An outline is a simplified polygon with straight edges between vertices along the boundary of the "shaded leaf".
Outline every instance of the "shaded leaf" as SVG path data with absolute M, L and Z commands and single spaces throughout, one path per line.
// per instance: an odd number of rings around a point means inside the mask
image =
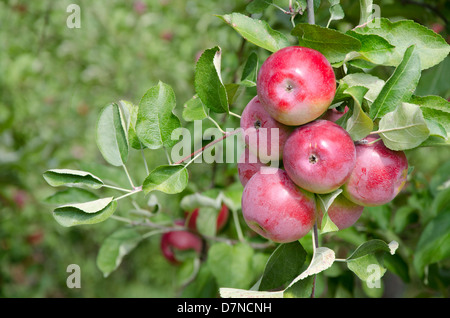
M 417 49 L 417 53 L 419 57 L 420 64 L 418 64 L 421 70 L 426 69 L 440 63 L 450 52 L 450 47 L 441 36 L 424 26 L 411 20 L 401 20 L 392 22 L 385 18 L 379 18 L 380 26 L 378 27 L 367 25 L 355 28 L 353 31 L 360 34 L 374 34 L 382 37 L 395 47 L 390 58 L 384 65 L 395 66 L 400 65 L 403 59 L 404 54 L 411 45 L 415 45 Z
M 65 227 L 75 226 L 76 225 L 93 224 L 101 222 L 109 218 L 114 212 L 117 206 L 117 201 L 113 201 L 113 197 L 105 198 L 82 203 L 67 204 L 56 208 L 53 212 L 54 217 L 59 224 Z
M 205 107 L 217 113 L 227 113 L 229 110 L 227 92 L 221 77 L 221 48 L 217 46 L 213 48 L 205 50 L 196 63 L 194 81 L 195 91 Z
M 271 52 L 275 52 L 290 45 L 289 41 L 283 33 L 273 30 L 266 21 L 251 18 L 239 13 L 233 13 L 217 17 L 222 19 L 240 34 L 244 39 Z
M 103 273 L 104 277 L 108 277 L 110 273 L 117 269 L 121 263 L 124 256 L 130 253 L 138 244 L 141 241 L 142 237 L 135 229 L 131 228 L 123 228 L 118 230 L 106 238 L 102 244 L 100 248 L 98 253 L 96 262 L 98 267 Z
M 95 189 L 101 188 L 103 185 L 103 181 L 99 178 L 92 174 L 88 172 L 79 170 L 63 169 L 51 169 L 46 171 L 43 175 L 44 178 L 48 184 L 54 187 L 62 186 L 75 187 L 82 187 L 84 186 Z
M 355 51 L 359 51 L 361 47 L 361 43 L 359 40 L 335 30 L 322 27 L 317 25 L 313 25 L 305 23 L 298 23 L 292 31 L 291 34 L 298 37 L 300 46 L 308 47 L 316 50 L 322 53 L 327 58 L 330 63 L 334 63 L 343 61 L 348 53 Z
M 171 135 L 174 130 L 181 127 L 180 119 L 172 112 L 176 105 L 175 95 L 172 88 L 168 85 L 160 81 L 157 85 L 149 89 L 141 99 L 139 103 L 136 125 L 136 133 L 140 141 L 147 147 L 151 149 L 158 149 L 164 147 L 169 148 L 176 144 L 179 141 L 171 139 Z
M 147 194 L 152 191 L 158 191 L 163 192 L 169 194 L 173 194 L 181 192 L 185 189 L 188 183 L 188 174 L 187 170 L 184 166 L 180 165 L 163 165 L 156 168 L 152 171 L 150 173 L 144 181 L 143 184 L 143 191 Z
M 419 57 L 414 46 L 410 46 L 405 52 L 404 58 L 384 85 L 379 94 L 371 106 L 370 111 L 370 117 L 373 119 L 382 117 L 386 114 L 395 110 L 400 103 L 408 101 L 412 95 L 421 75 L 420 62 Z
M 291 243 L 280 244 L 271 255 L 265 267 L 263 275 L 259 286 L 259 290 L 270 290 L 277 289 L 292 281 L 297 276 L 298 276 L 305 261 L 307 253 L 298 241 L 295 241 Z
M 126 124 L 123 110 L 115 103 L 114 103 L 103 108 L 100 114 L 97 122 L 96 139 L 98 147 L 105 160 L 110 164 L 114 166 L 120 166 L 126 163 L 128 156 L 128 141 Z
M 385 115 L 379 122 L 379 134 L 387 148 L 394 150 L 402 150 L 411 149 L 418 146 L 429 137 L 430 131 L 423 117 L 420 107 L 416 105 L 407 103 L 402 103 L 396 110 Z

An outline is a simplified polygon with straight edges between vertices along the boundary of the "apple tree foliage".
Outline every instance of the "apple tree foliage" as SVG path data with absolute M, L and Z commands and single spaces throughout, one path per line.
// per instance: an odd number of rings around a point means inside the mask
M 65 227 L 88 225 L 113 219 L 124 223 L 106 238 L 98 253 L 97 264 L 104 276 L 113 275 L 124 259 L 144 239 L 158 239 L 162 233 L 176 229 L 172 218 L 161 210 L 156 194 L 181 195 L 180 210 L 186 211 L 199 208 L 198 231 L 206 245 L 201 255 L 187 254 L 183 266 L 183 295 L 201 297 L 202 291 L 211 290 L 207 296 L 236 297 L 309 297 L 323 290 L 324 278 L 320 273 L 331 279 L 350 274 L 361 280 L 365 295 L 380 296 L 380 279 L 389 270 L 405 281 L 411 280 L 411 270 L 422 280 L 426 280 L 431 265 L 450 257 L 450 212 L 445 208 L 450 188 L 445 176 L 450 170 L 448 165 L 441 168 L 443 174 L 433 179 L 430 206 L 404 205 L 393 214 L 384 206 L 369 208 L 363 213 L 379 227 L 352 228 L 341 233 L 326 214 L 327 209 L 342 190 L 317 196 L 317 201 L 325 213 L 319 233 L 312 232 L 300 240 L 290 243 L 276 244 L 257 236 L 248 229 L 240 214 L 242 187 L 235 175 L 227 176 L 233 180 L 225 188 L 213 187 L 207 190 L 195 185 L 197 170 L 193 169 L 195 160 L 206 151 L 213 152 L 223 139 L 236 137 L 221 128 L 222 134 L 212 142 L 200 142 L 200 147 L 187 154 L 184 160 L 173 162 L 169 155 L 178 142 L 171 134 L 178 129 L 195 121 L 206 121 L 218 126 L 227 120 L 236 124 L 241 108 L 234 103 L 242 93 L 255 88 L 258 68 L 268 55 L 290 45 L 309 47 L 322 53 L 332 65 L 337 76 L 337 91 L 330 109 L 348 105 L 350 110 L 336 123 L 348 131 L 355 142 L 376 131 L 389 149 L 406 151 L 420 147 L 450 147 L 450 103 L 440 95 L 421 96 L 415 91 L 423 71 L 438 65 L 447 57 L 450 47 L 441 36 L 425 26 L 408 19 L 395 21 L 372 14 L 372 1 L 360 0 L 360 21 L 346 30 L 332 29 L 333 22 L 346 17 L 339 0 L 322 1 L 320 15 L 328 14 L 329 19 L 326 26 L 308 23 L 302 17 L 308 16 L 307 1 L 291 1 L 288 9 L 279 8 L 277 1 L 253 0 L 247 6 L 245 12 L 234 12 L 217 16 L 242 38 L 243 44 L 254 49 L 232 73 L 238 74 L 231 82 L 222 77 L 224 55 L 235 53 L 223 51 L 219 45 L 205 49 L 193 67 L 195 96 L 183 103 L 181 116 L 174 111 L 180 102 L 170 85 L 161 81 L 149 89 L 137 103 L 123 100 L 113 101 L 100 111 L 96 127 L 96 144 L 106 163 L 122 170 L 130 184 L 118 184 L 87 171 L 72 169 L 50 169 L 42 175 L 50 186 L 68 188 L 53 195 L 53 201 L 60 204 L 52 210 L 56 222 Z M 415 209 L 427 210 L 425 225 L 413 250 L 404 246 L 399 234 L 405 230 L 408 218 L 413 217 Z M 275 5 L 290 17 L 291 29 L 288 33 L 276 30 L 265 19 L 264 11 Z M 214 224 L 219 208 L 224 203 L 231 209 L 231 216 L 225 232 L 216 231 Z M 167 163 L 158 167 L 146 162 L 144 153 L 152 151 L 167 155 Z M 147 176 L 135 176 L 132 169 L 134 164 L 145 164 Z M 147 198 L 149 203 L 142 207 L 134 199 L 139 196 Z M 132 152 L 144 154 L 137 162 L 129 160 Z M 376 70 L 382 67 L 388 70 L 382 77 Z M 340 249 L 333 239 L 351 248 Z M 373 233 L 386 232 L 382 241 Z M 124 201 L 130 202 L 125 211 L 121 206 Z M 321 1 L 314 1 L 317 11 Z

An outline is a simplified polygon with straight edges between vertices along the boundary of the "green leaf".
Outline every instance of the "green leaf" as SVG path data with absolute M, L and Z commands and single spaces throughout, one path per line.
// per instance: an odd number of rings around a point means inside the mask
M 217 282 L 219 286 L 234 288 L 245 289 L 249 288 L 253 280 L 253 272 L 252 259 L 255 251 L 248 245 L 243 243 L 239 243 L 232 245 L 220 242 L 212 245 L 208 251 L 207 261 L 206 262 Z
M 379 134 L 387 148 L 394 150 L 403 150 L 415 148 L 428 138 L 430 131 L 423 117 L 420 107 L 416 105 L 407 103 L 402 103 L 396 110 L 385 115 L 379 122 Z
M 219 16 L 218 17 L 222 19 L 240 34 L 244 39 L 271 52 L 275 52 L 290 45 L 288 38 L 283 33 L 273 30 L 266 21 L 251 18 L 239 13 L 234 13 L 230 14 Z
M 119 105 L 123 111 L 125 116 L 125 120 L 128 138 L 128 142 L 131 147 L 138 150 L 145 147 L 139 140 L 136 133 L 136 125 L 138 110 L 138 106 L 128 101 L 123 100 L 119 101 Z
M 432 120 L 439 124 L 446 130 L 448 135 L 450 135 L 450 102 L 443 98 L 439 96 L 428 95 L 430 96 L 412 96 L 408 103 L 416 104 L 420 106 L 423 115 L 425 119 Z
M 429 68 L 441 62 L 450 52 L 450 47 L 442 37 L 431 30 L 411 20 L 403 20 L 392 22 L 385 18 L 379 18 L 380 26 L 378 27 L 367 25 L 355 28 L 353 31 L 360 34 L 374 34 L 382 37 L 388 41 L 391 45 L 395 46 L 391 58 L 383 65 L 396 66 L 402 63 L 404 54 L 411 45 L 415 45 L 419 56 L 421 70 Z
M 258 69 L 258 58 L 256 53 L 252 52 L 247 59 L 245 66 L 244 66 L 240 82 L 239 84 L 248 87 L 252 87 L 256 86 L 257 75 Z
M 380 118 L 386 114 L 395 110 L 400 103 L 408 101 L 412 95 L 417 84 L 420 78 L 421 73 L 419 56 L 415 50 L 414 46 L 410 46 L 405 52 L 404 58 L 387 81 L 371 106 L 370 111 L 370 117 L 373 119 Z
M 169 194 L 174 194 L 182 192 L 186 187 L 188 183 L 188 174 L 187 170 L 184 166 L 180 165 L 163 165 L 156 168 L 152 171 L 150 173 L 144 181 L 143 184 L 143 191 L 147 194 L 152 191 L 158 191 Z
M 424 270 L 427 265 L 435 263 L 450 257 L 450 214 L 448 209 L 439 214 L 426 225 L 420 237 L 415 250 L 413 264 L 420 276 L 424 276 Z
M 113 233 L 105 239 L 100 248 L 98 253 L 96 262 L 98 267 L 103 273 L 104 277 L 108 277 L 110 273 L 117 269 L 121 263 L 124 256 L 130 253 L 138 244 L 141 241 L 142 237 L 135 229 L 131 228 L 122 228 Z
M 98 147 L 105 160 L 110 164 L 114 166 L 121 166 L 126 163 L 128 156 L 128 140 L 125 120 L 123 111 L 118 104 L 114 103 L 103 108 L 97 122 L 96 139 Z
M 194 194 L 190 194 L 183 197 L 180 203 L 180 207 L 185 211 L 191 211 L 197 208 L 202 207 L 211 207 L 216 209 L 220 209 L 221 205 L 221 202 L 219 197 L 217 197 L 213 198 L 209 196 L 202 193 L 192 193 Z
M 398 248 L 398 244 L 396 241 L 392 241 L 389 243 L 387 243 L 381 240 L 377 239 L 373 239 L 364 243 L 357 247 L 357 249 L 346 259 L 347 261 L 352 260 L 359 258 L 368 254 L 372 254 L 381 251 L 388 252 L 392 255 L 395 254 L 396 249 Z
M 334 263 L 335 259 L 335 255 L 334 251 L 326 247 L 320 247 L 315 249 L 312 260 L 307 269 L 298 276 L 291 282 L 287 288 L 288 289 L 290 288 L 300 280 L 302 280 L 308 277 L 319 273 L 329 268 Z
M 340 195 L 343 190 L 338 188 L 336 191 L 326 194 L 316 194 L 318 206 L 321 210 L 323 214 L 322 219 L 320 223 L 320 229 L 322 234 L 329 232 L 339 231 L 339 229 L 333 222 L 327 213 L 329 208 L 335 199 Z
M 184 120 L 189 122 L 192 121 L 198 120 L 202 120 L 208 117 L 208 115 L 202 102 L 198 96 L 196 95 L 191 98 L 191 99 L 187 101 L 184 105 L 182 116 Z
M 298 281 L 294 284 L 285 290 L 284 289 L 283 297 L 286 298 L 311 298 L 314 282 L 314 278 L 313 276 L 309 276 L 299 281 Z
M 359 25 L 365 24 L 366 23 L 370 20 L 372 9 L 373 1 L 371 0 L 360 0 L 360 16 Z
M 368 282 L 374 282 L 374 280 L 378 280 L 383 276 L 386 271 L 383 264 L 384 253 L 387 252 L 393 255 L 398 247 L 398 243 L 396 241 L 392 241 L 388 244 L 381 240 L 374 239 L 366 242 L 360 245 L 346 260 L 348 268 L 358 276 L 362 280 Z
M 362 103 L 365 95 L 368 91 L 367 87 L 357 86 L 352 86 L 343 92 L 352 96 L 354 101 L 353 106 L 352 115 L 346 122 L 345 128 L 351 137 L 355 141 L 360 140 L 369 135 L 373 128 L 373 123 L 369 116 L 363 111 L 362 107 Z
M 61 205 L 71 203 L 79 203 L 98 199 L 97 195 L 87 190 L 80 188 L 67 188 L 67 189 L 57 192 L 50 196 L 45 199 L 44 202 L 50 204 L 54 204 Z
M 113 201 L 113 197 L 109 197 L 87 202 L 68 204 L 58 207 L 53 212 L 53 216 L 59 224 L 65 227 L 69 227 L 77 225 L 92 224 L 101 222 L 109 218 L 114 212 L 117 206 L 117 201 Z
M 180 119 L 172 112 L 176 105 L 175 95 L 172 88 L 168 85 L 160 81 L 157 85 L 149 89 L 141 99 L 139 103 L 136 125 L 136 133 L 140 141 L 146 146 L 151 149 L 158 149 L 162 147 L 170 148 L 177 143 L 177 140 L 172 140 L 171 135 L 174 130 L 181 127 Z
M 305 261 L 307 253 L 298 241 L 291 242 L 293 243 L 280 244 L 271 255 L 265 267 L 263 275 L 259 286 L 259 290 L 270 290 L 277 289 L 292 281 L 294 278 L 298 276 Z
M 328 22 L 328 26 L 333 20 L 340 20 L 344 18 L 345 16 L 345 14 L 343 10 L 341 4 L 340 6 L 339 1 L 337 1 L 338 3 L 331 5 L 331 7 L 329 9 L 330 14 L 330 18 Z
M 229 110 L 227 93 L 221 77 L 221 48 L 217 46 L 213 48 L 205 50 L 196 63 L 194 80 L 195 90 L 198 96 L 206 108 L 208 108 L 217 113 L 228 113 Z
M 200 206 L 198 212 L 198 216 L 196 221 L 196 225 L 198 230 L 202 235 L 209 236 L 215 236 L 217 230 L 216 225 L 217 227 L 217 218 L 219 210 L 214 207 Z
M 272 0 L 252 0 L 246 7 L 247 12 L 248 12 L 252 14 L 261 13 L 274 1 Z
M 360 34 L 351 30 L 350 30 L 345 33 L 357 39 L 361 42 L 361 49 L 357 52 L 360 53 L 353 58 L 360 58 L 374 64 L 383 65 L 392 58 L 393 50 L 394 52 L 395 47 L 382 37 L 375 34 Z
M 370 74 L 362 73 L 353 73 L 347 75 L 339 80 L 339 84 L 338 91 L 335 95 L 339 94 L 350 95 L 348 94 L 344 94 L 345 90 L 351 87 L 356 86 L 360 86 L 364 87 L 368 89 L 364 96 L 364 98 L 370 102 L 372 102 L 376 99 L 379 94 L 385 83 L 383 80 L 377 77 Z
M 359 51 L 361 47 L 361 42 L 355 38 L 335 30 L 322 27 L 317 25 L 313 25 L 305 23 L 298 23 L 292 31 L 291 34 L 298 37 L 300 46 L 308 47 L 316 50 L 322 53 L 327 58 L 330 63 L 335 63 L 343 61 L 348 53 L 355 51 Z
M 102 180 L 91 173 L 79 170 L 63 169 L 51 169 L 46 171 L 43 175 L 44 178 L 48 184 L 54 187 L 62 186 L 75 187 L 83 187 L 83 186 L 95 189 L 101 188 L 104 184 Z
M 241 207 L 242 195 L 243 191 L 243 187 L 241 183 L 239 182 L 235 182 L 227 187 L 223 192 L 222 199 L 225 204 L 232 210 L 237 211 L 242 208 Z

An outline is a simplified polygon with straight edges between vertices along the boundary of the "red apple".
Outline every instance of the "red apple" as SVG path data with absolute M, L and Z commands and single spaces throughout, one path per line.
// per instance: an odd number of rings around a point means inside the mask
M 341 230 L 349 227 L 355 224 L 360 217 L 363 211 L 364 207 L 356 204 L 350 201 L 342 194 L 341 194 L 335 198 L 335 199 L 328 209 L 328 215 L 333 223 Z M 319 204 L 318 207 L 318 221 L 320 227 L 323 216 L 323 212 Z
M 222 204 L 221 208 L 217 217 L 216 226 L 216 230 L 217 232 L 221 230 L 226 224 L 228 220 L 229 215 L 229 211 L 228 207 L 224 204 Z M 197 226 L 196 224 L 199 211 L 199 207 L 190 212 L 184 213 L 186 214 L 186 218 L 188 221 L 188 225 L 187 223 L 188 228 L 189 228 L 194 231 L 197 231 Z
M 329 193 L 341 187 L 348 179 L 355 165 L 356 159 L 356 152 L 354 143 L 347 131 L 338 125 L 330 121 L 324 120 L 317 120 L 297 128 L 286 141 L 284 149 L 284 167 L 290 178 L 300 187 L 308 191 L 315 193 Z
M 274 160 L 277 161 L 282 157 L 282 152 L 283 146 L 292 129 L 291 127 L 282 124 L 273 119 L 262 106 L 257 96 L 255 96 L 247 105 L 241 115 L 240 126 L 243 130 L 245 143 L 253 153 L 265 162 Z
M 244 189 L 242 199 L 242 212 L 245 220 L 249 227 L 262 236 L 275 242 L 284 243 L 294 241 L 299 239 L 306 235 L 312 228 L 314 224 L 316 215 L 316 207 L 314 195 L 297 187 L 290 179 L 284 170 L 277 168 L 267 168 L 276 170 L 270 174 L 265 174 L 258 172 L 249 180 Z
M 202 241 L 200 237 L 189 231 L 181 230 L 175 230 L 173 231 L 167 232 L 162 235 L 160 245 L 163 256 L 170 262 L 174 264 L 179 264 L 180 262 L 176 257 L 175 252 L 176 250 L 181 251 L 193 250 L 197 253 L 200 254 L 202 250 Z M 184 220 L 178 220 L 174 223 L 181 226 L 184 226 Z
M 308 48 L 297 46 L 291 46 L 282 49 L 272 54 L 262 65 L 258 74 L 257 81 L 257 92 L 259 99 L 266 110 L 274 119 L 284 124 L 293 126 L 305 124 L 321 116 L 329 107 L 334 97 L 336 89 L 336 83 L 334 71 L 327 59 L 318 51 Z
M 239 180 L 244 187 L 252 176 L 257 172 L 261 170 L 262 167 L 266 167 L 266 165 L 259 160 L 257 156 L 250 152 L 248 148 L 246 147 L 239 160 L 237 164 Z
M 353 202 L 365 206 L 375 206 L 384 204 L 389 202 L 396 197 L 405 184 L 408 170 L 408 163 L 404 152 L 391 150 L 386 147 L 382 140 L 371 143 L 380 137 L 376 135 L 366 137 L 363 143 L 356 144 L 356 165 L 349 178 L 343 188 L 345 196 Z

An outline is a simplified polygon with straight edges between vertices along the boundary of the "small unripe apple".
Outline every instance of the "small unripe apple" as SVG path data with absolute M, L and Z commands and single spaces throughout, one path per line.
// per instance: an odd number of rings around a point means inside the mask
M 332 67 L 327 59 L 319 52 L 309 48 L 297 46 L 291 46 L 279 50 L 268 57 L 261 67 L 257 79 L 257 94 L 261 103 L 269 114 L 278 121 L 286 125 L 296 126 L 304 124 L 316 119 L 324 113 L 330 105 L 334 97 L 336 89 L 335 75 Z
M 221 208 L 217 216 L 216 226 L 216 230 L 217 232 L 221 230 L 226 224 L 228 220 L 229 216 L 229 211 L 228 207 L 224 204 L 222 204 Z M 186 213 L 186 217 L 188 220 L 188 225 L 187 223 L 188 228 L 194 231 L 197 231 L 197 220 L 199 212 L 199 208 L 195 208 L 192 212 L 188 212 Z
M 260 161 L 256 155 L 254 154 L 246 147 L 243 152 L 237 164 L 238 172 L 239 179 L 244 188 L 248 181 L 256 172 L 260 171 L 262 167 L 266 167 L 266 165 Z
M 306 235 L 312 228 L 314 224 L 316 215 L 316 207 L 314 195 L 297 187 L 290 179 L 284 170 L 277 168 L 267 168 L 277 170 L 270 174 L 263 174 L 259 171 L 249 180 L 244 189 L 242 197 L 242 212 L 245 220 L 249 227 L 262 236 L 275 242 L 283 243 L 295 241 Z
M 311 192 L 320 194 L 332 192 L 342 186 L 348 179 L 356 163 L 356 152 L 354 143 L 347 131 L 338 125 L 330 121 L 324 120 L 317 120 L 299 127 L 290 135 L 285 144 L 284 153 L 284 168 L 293 182 L 303 189 Z
M 343 194 L 336 197 L 328 209 L 327 213 L 333 223 L 341 230 L 349 227 L 355 224 L 362 214 L 364 207 L 356 204 L 347 199 Z M 324 212 L 318 204 L 318 221 L 320 227 Z
M 353 202 L 365 206 L 373 206 L 382 205 L 389 202 L 396 197 L 405 184 L 408 170 L 408 163 L 404 152 L 391 150 L 385 146 L 382 140 L 374 141 L 379 138 L 376 134 L 364 139 L 364 142 L 359 142 L 356 146 L 356 164 L 348 180 L 343 187 L 343 192 L 346 197 Z
M 163 255 L 167 260 L 173 264 L 178 264 L 181 262 L 176 258 L 175 251 L 181 251 L 194 250 L 197 254 L 201 253 L 203 244 L 201 238 L 193 233 L 189 231 L 183 230 L 175 230 L 173 231 L 167 232 L 162 235 L 161 240 L 160 247 Z M 174 223 L 184 227 L 184 220 L 178 220 Z
M 257 96 L 255 96 L 246 106 L 242 113 L 240 121 L 240 126 L 243 130 L 245 143 L 253 153 L 266 162 L 274 160 L 278 161 L 282 156 L 282 150 L 285 142 L 292 130 L 291 127 L 281 124 L 271 117 L 261 104 Z

